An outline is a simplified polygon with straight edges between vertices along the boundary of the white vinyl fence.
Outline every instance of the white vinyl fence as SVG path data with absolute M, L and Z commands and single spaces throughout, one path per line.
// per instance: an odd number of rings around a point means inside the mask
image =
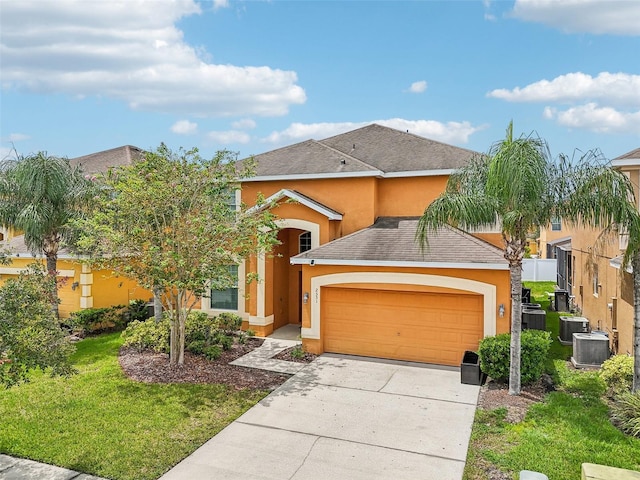
M 523 264 L 522 281 L 557 281 L 557 259 L 546 259 L 532 258 L 523 260 Z

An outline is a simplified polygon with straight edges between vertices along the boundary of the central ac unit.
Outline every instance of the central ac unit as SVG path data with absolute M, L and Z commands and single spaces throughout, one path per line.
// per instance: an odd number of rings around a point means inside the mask
M 573 333 L 573 356 L 571 360 L 573 364 L 576 368 L 591 366 L 600 366 L 603 362 L 609 358 L 609 341 L 608 337 L 600 334 L 582 333 Z
M 559 341 L 564 345 L 571 345 L 573 342 L 573 333 L 588 333 L 589 324 L 588 319 L 581 317 L 572 317 L 560 316 Z

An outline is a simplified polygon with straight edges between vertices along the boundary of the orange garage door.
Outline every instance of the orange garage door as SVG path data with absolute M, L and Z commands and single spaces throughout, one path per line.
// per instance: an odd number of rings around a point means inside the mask
M 465 350 L 476 350 L 483 333 L 483 298 L 479 295 L 445 294 L 324 287 L 321 296 L 321 320 L 325 351 L 358 355 L 450 365 L 460 365 Z

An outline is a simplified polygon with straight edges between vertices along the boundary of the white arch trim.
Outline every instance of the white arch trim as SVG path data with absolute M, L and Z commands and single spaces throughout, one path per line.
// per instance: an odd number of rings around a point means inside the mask
M 314 248 L 318 247 L 320 244 L 320 225 L 316 223 L 304 220 L 298 219 L 276 219 L 276 225 L 281 229 L 291 228 L 309 231 L 311 234 L 311 247 Z
M 311 278 L 312 301 L 311 306 L 311 328 L 302 328 L 301 334 L 302 338 L 320 339 L 321 325 L 321 311 L 320 307 L 321 295 L 321 287 L 337 284 L 354 283 L 378 283 L 399 284 L 433 286 L 467 291 L 483 295 L 484 336 L 491 336 L 496 334 L 497 307 L 496 302 L 496 286 L 478 281 L 453 277 L 425 274 L 382 272 L 350 272 L 324 275 Z
M 265 285 L 266 263 L 266 259 L 265 255 L 259 255 L 257 259 L 257 267 L 259 280 L 257 284 L 257 316 L 250 316 L 250 324 L 261 325 L 267 325 L 273 323 L 273 315 L 265 316 L 266 306 L 266 289 Z M 320 225 L 316 223 L 300 219 L 279 219 L 275 222 L 279 229 L 294 228 L 311 232 L 311 247 L 316 249 L 320 244 Z

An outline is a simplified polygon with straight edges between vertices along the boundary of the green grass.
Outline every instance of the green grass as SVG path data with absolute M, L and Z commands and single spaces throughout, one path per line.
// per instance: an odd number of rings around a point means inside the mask
M 603 398 L 605 388 L 596 371 L 578 371 L 567 368 L 566 361 L 571 354 L 571 346 L 562 346 L 557 340 L 559 316 L 557 312 L 547 312 L 547 329 L 551 331 L 554 339 L 550 352 L 547 368 L 557 383 L 558 391 L 547 395 L 544 401 L 533 405 L 522 422 L 514 424 L 505 421 L 506 409 L 502 408 L 491 411 L 477 410 L 471 437 L 471 441 L 464 476 L 466 480 L 489 479 L 486 471 L 491 468 L 510 473 L 516 479 L 520 470 L 532 470 L 544 473 L 552 480 L 572 480 L 580 478 L 581 463 L 595 463 L 633 470 L 640 470 L 640 439 L 626 436 L 613 426 L 609 419 L 609 409 Z M 529 282 L 525 285 L 532 289 L 532 297 L 544 307 L 548 307 L 546 292 L 553 290 L 553 282 Z
M 161 384 L 144 384 L 131 381 L 124 376 L 118 364 L 118 350 L 122 342 L 118 333 L 80 341 L 73 362 L 80 373 L 67 379 L 34 374 L 31 383 L 0 392 L 0 453 L 27 458 L 113 479 L 155 479 L 194 450 L 265 396 L 267 392 L 237 391 L 221 385 Z

